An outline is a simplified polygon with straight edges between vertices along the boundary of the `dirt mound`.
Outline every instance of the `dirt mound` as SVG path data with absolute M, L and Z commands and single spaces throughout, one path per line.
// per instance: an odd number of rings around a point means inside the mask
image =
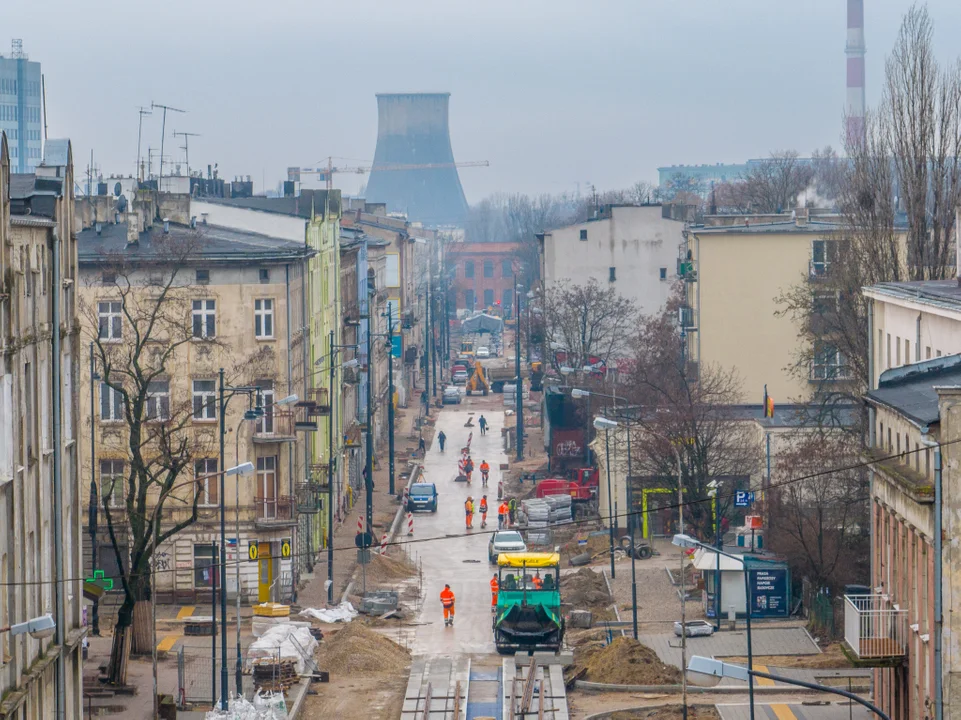
M 602 574 L 594 571 L 586 566 L 573 573 L 562 575 L 561 580 L 561 597 L 563 602 L 579 609 L 593 609 L 611 604 L 611 598 L 608 592 L 605 580 Z
M 653 650 L 629 637 L 617 637 L 608 646 L 594 645 L 585 645 L 576 653 L 575 664 L 586 668 L 585 680 L 602 683 L 636 685 L 660 685 L 681 683 L 681 674 L 679 668 L 663 663 Z
M 410 663 L 410 652 L 382 635 L 358 622 L 351 622 L 341 629 L 327 635 L 318 650 L 319 668 L 343 674 L 354 672 L 376 672 L 393 673 L 401 671 Z
M 611 720 L 680 720 L 685 716 L 680 705 L 670 705 L 655 708 L 640 710 L 615 712 L 610 716 Z M 690 720 L 720 720 L 720 716 L 714 707 L 706 706 L 688 706 L 686 717 Z
M 371 552 L 370 562 L 366 568 L 366 573 L 368 585 L 385 583 L 394 585 L 396 581 L 413 577 L 416 573 L 416 568 L 401 550 L 394 548 L 390 548 L 387 555 Z M 355 577 L 359 579 L 361 570 L 359 568 L 358 573 Z

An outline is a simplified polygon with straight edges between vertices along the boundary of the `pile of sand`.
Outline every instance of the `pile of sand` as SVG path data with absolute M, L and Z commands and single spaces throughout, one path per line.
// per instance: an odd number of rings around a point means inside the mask
M 579 609 L 592 609 L 609 605 L 612 603 L 603 574 L 582 566 L 576 573 L 565 574 L 561 576 L 561 598 L 563 603 Z
M 616 637 L 607 647 L 598 644 L 586 645 L 577 649 L 575 660 L 576 665 L 586 668 L 585 680 L 602 683 L 634 685 L 652 685 L 679 684 L 681 680 L 680 670 L 661 661 L 653 650 L 629 637 Z
M 320 646 L 317 653 L 320 668 L 342 674 L 354 672 L 378 672 L 393 673 L 402 671 L 409 665 L 410 659 L 409 651 L 382 635 L 358 622 L 351 622 L 342 628 L 325 636 L 325 640 Z
M 610 716 L 610 720 L 681 720 L 684 716 L 681 705 L 670 705 L 650 709 L 615 712 Z M 687 708 L 687 720 L 720 720 L 720 715 L 714 707 L 693 705 Z

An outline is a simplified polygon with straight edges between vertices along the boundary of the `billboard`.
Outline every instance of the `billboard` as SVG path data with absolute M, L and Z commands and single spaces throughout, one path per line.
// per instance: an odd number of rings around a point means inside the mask
M 787 617 L 790 611 L 789 578 L 788 568 L 758 569 L 754 567 L 749 567 L 751 598 L 751 617 Z

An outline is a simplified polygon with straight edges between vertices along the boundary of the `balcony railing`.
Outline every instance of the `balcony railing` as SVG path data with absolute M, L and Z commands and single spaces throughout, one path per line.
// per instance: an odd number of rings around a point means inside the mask
M 262 528 L 269 527 L 284 526 L 296 522 L 295 499 L 289 496 L 279 496 L 277 497 L 255 497 L 255 525 Z
M 301 482 L 297 484 L 296 491 L 296 505 L 298 513 L 305 514 L 316 514 L 322 509 L 323 499 L 326 496 L 328 487 L 325 480 L 325 484 L 311 481 Z
M 264 417 L 257 421 L 253 435 L 254 442 L 292 442 L 296 437 L 294 411 L 286 410 L 268 409 Z
M 309 420 L 330 414 L 330 405 L 328 389 L 324 387 L 312 388 L 308 390 L 308 398 L 297 403 L 298 407 L 304 407 L 307 419 Z
M 845 641 L 858 660 L 881 662 L 895 660 L 906 655 L 907 644 L 907 610 L 893 607 L 886 595 L 844 595 L 845 611 L 844 617 L 845 627 Z

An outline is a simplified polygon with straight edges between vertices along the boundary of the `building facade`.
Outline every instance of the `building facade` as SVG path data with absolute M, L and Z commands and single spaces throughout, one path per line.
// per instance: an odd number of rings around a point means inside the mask
M 37 166 L 41 164 L 43 120 L 42 115 L 42 90 L 41 67 L 39 62 L 31 61 L 23 51 L 21 40 L 13 39 L 10 56 L 0 56 L 0 130 L 7 135 L 12 171 L 16 173 L 32 173 Z
M 238 590 L 246 602 L 290 599 L 296 584 L 296 569 L 285 546 L 297 546 L 297 524 L 301 513 L 305 439 L 297 424 L 302 415 L 289 396 L 302 393 L 299 384 L 304 372 L 302 326 L 307 263 L 314 253 L 300 241 L 194 222 L 187 197 L 182 198 L 187 223 L 154 221 L 172 199 L 142 190 L 120 222 L 99 222 L 80 232 L 80 292 L 86 340 L 90 343 L 94 371 L 80 374 L 81 415 L 91 426 L 93 457 L 87 456 L 83 470 L 85 487 L 95 481 L 101 504 L 96 566 L 109 577 L 118 575 L 117 557 L 105 531 L 107 513 L 119 539 L 121 557 L 131 550 L 127 522 L 133 507 L 129 492 L 131 413 L 138 411 L 124 400 L 124 376 L 112 376 L 107 367 L 133 350 L 154 301 L 166 285 L 172 312 L 182 311 L 191 323 L 149 389 L 144 426 L 156 424 L 187 444 L 190 460 L 182 487 L 165 506 L 161 526 L 187 520 L 196 509 L 196 520 L 160 546 L 157 561 L 170 571 L 158 575 L 157 590 L 160 602 L 194 602 L 206 596 L 214 582 L 231 596 Z M 255 561 L 239 562 L 239 579 L 233 571 L 218 577 L 219 509 L 223 502 L 229 519 L 228 563 L 249 559 L 249 547 L 256 546 Z M 206 477 L 249 460 L 255 467 L 253 477 L 226 478 L 222 498 L 220 480 Z M 225 453 L 221 459 L 219 375 L 223 368 L 227 411 L 223 419 Z M 245 412 L 259 406 L 264 410 L 259 418 L 248 417 Z M 179 326 L 173 324 L 163 332 L 175 338 Z M 130 279 L 133 292 L 124 292 L 125 279 Z M 230 390 L 238 388 L 260 388 L 255 392 Z
M 81 643 L 86 631 L 82 603 L 81 519 L 83 495 L 78 477 L 78 447 L 80 423 L 77 400 L 79 357 L 76 287 L 77 257 L 74 222 L 73 166 L 69 141 L 51 140 L 35 175 L 10 176 L 11 158 L 5 134 L 0 132 L 0 274 L 4 279 L 4 291 L 0 299 L 0 558 L 0 627 L 22 622 L 50 613 L 58 623 L 55 636 L 43 639 L 0 633 L 0 718 L 82 717 L 82 674 Z M 17 210 L 12 212 L 11 185 L 18 186 Z
M 476 243 L 461 242 L 448 244 L 447 261 L 452 282 L 450 295 L 457 310 L 469 313 L 476 311 L 497 311 L 505 317 L 511 316 L 513 306 L 520 247 L 520 243 Z
M 546 290 L 564 281 L 583 286 L 590 280 L 615 287 L 621 296 L 635 301 L 640 311 L 646 314 L 658 313 L 668 299 L 677 276 L 677 260 L 683 237 L 684 223 L 671 217 L 670 206 L 651 205 L 639 206 L 616 206 L 605 206 L 597 217 L 586 222 L 557 229 L 538 236 L 540 243 L 541 276 Z

